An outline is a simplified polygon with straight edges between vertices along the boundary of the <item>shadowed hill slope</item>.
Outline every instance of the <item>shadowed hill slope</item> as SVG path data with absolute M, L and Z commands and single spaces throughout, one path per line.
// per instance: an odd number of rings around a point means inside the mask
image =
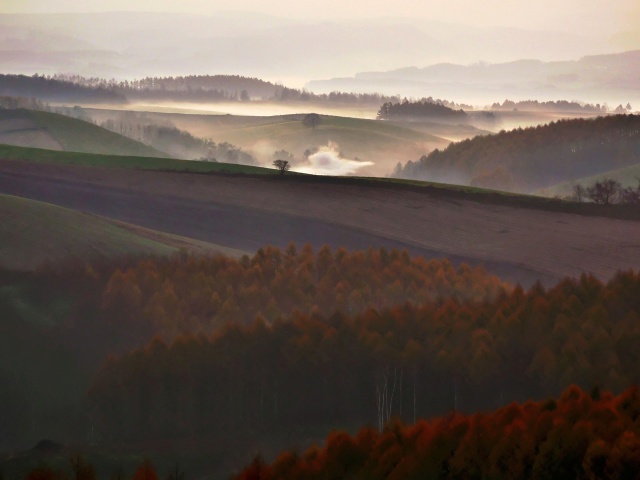
M 482 136 L 449 145 L 444 151 L 435 151 L 415 162 L 408 162 L 398 176 L 408 178 L 455 183 L 519 192 L 530 192 L 562 182 L 591 176 L 637 164 L 640 157 L 640 115 L 615 115 L 590 119 L 579 119 L 563 120 L 543 126 L 503 131 L 496 135 Z
M 26 147 L 33 147 L 87 153 L 119 155 L 131 155 L 153 157 L 166 157 L 167 155 L 141 143 L 110 131 L 91 123 L 54 113 L 22 109 L 8 110 L 0 110 L 0 143 Z
M 33 269 L 46 262 L 54 262 L 73 259 L 78 260 L 88 260 L 98 257 L 126 255 L 145 255 L 149 254 L 166 255 L 177 253 L 182 249 L 200 253 L 221 253 L 238 257 L 242 252 L 202 242 L 162 233 L 36 201 L 7 195 L 0 195 L 0 265 L 9 269 L 24 270 Z

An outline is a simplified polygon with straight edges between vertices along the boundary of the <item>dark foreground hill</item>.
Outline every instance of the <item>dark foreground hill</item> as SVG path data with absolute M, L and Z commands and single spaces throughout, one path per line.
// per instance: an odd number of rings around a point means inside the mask
M 635 243 L 640 236 L 640 222 L 556 211 L 510 201 L 508 197 L 463 193 L 435 188 L 408 188 L 381 181 L 344 180 L 320 177 L 263 175 L 257 176 L 184 173 L 44 164 L 3 159 L 0 163 L 0 192 L 43 201 L 104 216 L 149 228 L 247 251 L 254 251 L 267 243 L 283 247 L 294 241 L 300 245 L 309 242 L 316 248 L 326 244 L 354 249 L 384 246 L 406 248 L 413 254 L 484 264 L 489 271 L 510 280 L 530 284 L 538 280 L 549 283 L 568 275 L 573 276 L 589 271 L 605 279 L 621 269 L 640 268 L 640 251 Z M 484 201 L 484 197 L 497 198 L 493 203 Z

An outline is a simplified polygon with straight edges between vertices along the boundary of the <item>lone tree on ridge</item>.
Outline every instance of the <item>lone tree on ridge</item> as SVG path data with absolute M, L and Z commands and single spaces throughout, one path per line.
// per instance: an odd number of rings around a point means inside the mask
M 321 123 L 321 116 L 318 114 L 314 113 L 310 113 L 305 116 L 303 120 L 303 125 L 308 127 L 312 127 L 312 129 L 316 129 L 314 128 Z
M 281 175 L 282 175 L 287 171 L 290 169 L 291 165 L 289 161 L 280 159 L 278 159 L 273 162 L 273 166 L 279 169 Z

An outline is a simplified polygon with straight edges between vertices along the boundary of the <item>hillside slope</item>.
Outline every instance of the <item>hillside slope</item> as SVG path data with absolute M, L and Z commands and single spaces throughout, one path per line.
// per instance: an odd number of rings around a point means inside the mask
M 125 255 L 142 255 L 146 254 L 169 255 L 178 252 L 181 248 L 198 253 L 223 253 L 229 255 L 238 256 L 243 252 L 176 236 L 154 231 L 37 201 L 6 195 L 0 195 L 0 265 L 6 268 L 20 270 L 29 270 L 37 267 L 45 262 L 54 262 L 74 259 L 87 260 L 98 257 Z
M 543 126 L 501 132 L 497 135 L 481 136 L 451 145 L 442 151 L 435 151 L 415 162 L 408 162 L 398 176 L 402 177 L 462 184 L 518 192 L 531 192 L 565 181 L 570 181 L 637 164 L 640 157 L 640 115 L 615 115 L 590 119 L 563 120 Z
M 26 147 L 31 147 L 87 153 L 118 155 L 129 155 L 153 157 L 166 157 L 167 155 L 141 143 L 102 128 L 91 123 L 54 113 L 22 109 L 10 110 L 0 110 L 0 143 Z
M 169 121 L 180 129 L 185 130 L 197 137 L 211 138 L 217 142 L 229 142 L 253 153 L 265 163 L 270 165 L 273 152 L 284 149 L 294 155 L 298 161 L 302 161 L 304 150 L 332 145 L 347 158 L 375 162 L 374 166 L 358 171 L 365 175 L 387 175 L 398 162 L 418 157 L 436 148 L 445 148 L 451 141 L 423 130 L 416 130 L 388 122 L 338 116 L 322 115 L 321 122 L 315 129 L 302 125 L 304 114 L 268 116 L 216 115 L 146 113 L 146 118 L 157 119 L 158 123 Z M 88 114 L 100 121 L 110 118 L 116 118 L 119 113 L 90 109 Z
M 433 258 L 446 256 L 457 262 L 483 263 L 490 271 L 510 280 L 531 284 L 537 279 L 549 284 L 563 277 L 592 272 L 602 278 L 609 278 L 619 269 L 640 268 L 640 251 L 635 240 L 640 237 L 640 222 L 559 212 L 511 204 L 480 202 L 473 193 L 454 196 L 440 189 L 428 188 L 407 189 L 380 182 L 340 182 L 322 177 L 209 175 L 32 163 L 0 160 L 0 192 L 31 198 L 85 211 L 146 227 L 247 251 L 254 251 L 267 243 L 284 247 L 290 242 L 310 243 L 317 248 L 326 243 L 334 247 L 343 246 L 350 249 L 365 249 L 370 246 L 407 248 L 411 253 Z

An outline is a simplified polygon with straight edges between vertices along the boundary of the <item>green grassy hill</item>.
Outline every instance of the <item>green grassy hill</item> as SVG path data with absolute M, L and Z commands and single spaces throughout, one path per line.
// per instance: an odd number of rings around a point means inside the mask
M 91 123 L 54 113 L 22 109 L 14 110 L 0 110 L 0 143 L 19 146 L 88 153 L 158 157 L 166 157 L 167 155 L 141 143 L 105 129 Z
M 97 257 L 145 254 L 167 255 L 179 252 L 181 248 L 200 253 L 221 253 L 238 257 L 244 252 L 186 238 L 154 231 L 88 214 L 32 200 L 6 195 L 0 195 L 0 265 L 6 268 L 18 270 L 27 270 L 35 268 L 43 263 L 72 259 L 88 260 Z

